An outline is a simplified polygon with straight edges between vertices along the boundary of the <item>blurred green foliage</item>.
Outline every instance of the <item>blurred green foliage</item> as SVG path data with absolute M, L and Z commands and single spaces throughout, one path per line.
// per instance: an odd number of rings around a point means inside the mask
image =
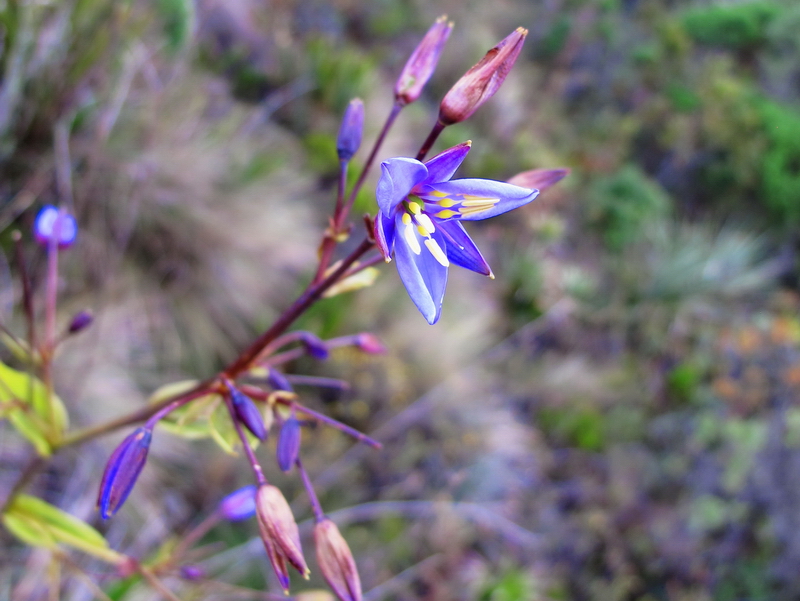
M 683 15 L 683 24 L 691 37 L 701 43 L 736 50 L 748 49 L 763 43 L 766 39 L 768 25 L 782 13 L 780 5 L 768 0 L 757 0 L 752 2 L 719 2 L 706 6 L 700 6 L 689 9 Z

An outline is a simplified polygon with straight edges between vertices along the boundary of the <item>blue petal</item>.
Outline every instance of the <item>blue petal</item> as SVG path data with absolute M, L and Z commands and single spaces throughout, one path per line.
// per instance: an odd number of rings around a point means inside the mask
M 382 174 L 378 183 L 376 193 L 377 202 L 381 210 L 387 217 L 391 217 L 396 206 L 407 196 L 414 186 L 424 180 L 428 172 L 427 167 L 418 160 L 407 158 L 393 158 L 381 163 Z
M 459 222 L 454 220 L 444 222 L 436 220 L 437 230 L 441 232 L 446 241 L 445 251 L 450 262 L 483 275 L 491 275 L 491 269 L 477 247 Z
M 376 244 L 381 253 L 386 261 L 390 260 L 394 246 L 396 229 L 394 219 L 387 217 L 380 211 L 376 216 L 374 226 L 374 231 Z
M 411 299 L 423 315 L 430 325 L 439 320 L 447 279 L 447 267 L 440 264 L 420 241 L 421 251 L 419 255 L 415 254 L 409 247 L 401 235 L 397 240 L 395 248 L 395 256 L 399 275 Z M 434 237 L 440 245 L 447 244 L 435 232 Z
M 461 206 L 457 207 L 461 214 L 457 219 L 468 220 L 481 220 L 501 214 L 526 204 L 535 199 L 539 194 L 538 190 L 533 190 L 491 180 L 479 179 L 461 179 L 448 182 L 438 183 L 428 187 L 443 194 L 454 200 L 462 202 Z M 480 199 L 487 199 L 485 209 L 479 211 Z M 477 203 L 477 206 L 464 206 L 464 203 Z
M 449 181 L 466 157 L 471 147 L 471 140 L 447 149 L 429 160 L 425 164 L 428 170 L 428 174 L 422 183 L 428 184 Z

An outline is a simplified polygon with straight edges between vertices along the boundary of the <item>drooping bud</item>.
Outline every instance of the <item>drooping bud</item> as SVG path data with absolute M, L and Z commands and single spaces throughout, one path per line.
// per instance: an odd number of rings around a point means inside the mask
M 277 461 L 281 470 L 288 473 L 294 465 L 298 457 L 301 443 L 301 430 L 300 423 L 293 413 L 283 424 L 280 431 L 277 444 Z
M 274 368 L 270 368 L 268 373 L 267 380 L 270 386 L 275 390 L 282 390 L 290 392 L 293 392 L 293 387 L 284 374 Z
M 106 466 L 101 482 L 97 505 L 103 519 L 107 519 L 114 515 L 126 500 L 145 464 L 152 436 L 152 429 L 140 427 L 122 441 L 112 454 Z
M 298 528 L 290 508 L 283 495 L 277 487 L 267 484 L 261 484 L 256 494 L 256 511 L 261 537 L 268 555 L 275 571 L 285 590 L 288 588 L 288 577 L 284 586 L 282 576 L 286 571 L 285 566 L 286 562 L 295 567 L 304 577 L 308 578 L 309 570 L 302 553 Z
M 202 579 L 206 577 L 206 572 L 201 567 L 194 565 L 188 565 L 180 567 L 180 573 L 181 577 L 187 580 L 193 581 L 197 581 Z
M 562 168 L 560 169 L 539 169 L 522 172 L 509 179 L 508 183 L 524 188 L 537 189 L 542 192 L 557 183 L 569 174 L 569 169 Z
M 65 249 L 72 245 L 76 240 L 78 230 L 77 223 L 74 217 L 63 209 L 60 209 L 52 205 L 45 205 L 39 212 L 34 222 L 33 231 L 35 240 L 41 245 L 45 247 L 49 246 L 51 239 L 55 238 L 59 249 Z
M 453 28 L 453 23 L 447 21 L 447 16 L 443 15 L 436 20 L 409 58 L 395 85 L 395 100 L 403 105 L 409 104 L 418 99 L 423 88 L 432 75 L 436 67 L 443 49 Z
M 303 345 L 307 353 L 316 359 L 323 360 L 327 359 L 329 355 L 329 351 L 325 342 L 315 335 L 309 332 L 303 332 L 301 340 Z
M 72 319 L 68 328 L 69 334 L 74 334 L 88 327 L 93 321 L 93 315 L 87 311 L 79 311 Z
M 518 28 L 494 47 L 453 86 L 445 96 L 440 105 L 439 122 L 445 125 L 455 124 L 468 118 L 498 90 L 519 56 L 528 31 L 523 28 Z
M 338 133 L 337 142 L 337 152 L 339 159 L 347 161 L 355 154 L 360 146 L 362 138 L 364 122 L 364 106 L 361 99 L 357 98 L 350 101 L 346 110 Z
M 324 518 L 315 525 L 314 534 L 318 564 L 325 579 L 333 591 L 341 601 L 361 601 L 362 593 L 360 580 L 356 565 L 349 547 L 336 526 L 330 519 Z
M 368 354 L 385 354 L 387 350 L 386 346 L 382 343 L 378 337 L 371 333 L 366 332 L 356 335 L 356 347 L 360 350 Z
M 229 384 L 228 388 L 234 412 L 238 420 L 257 438 L 262 441 L 267 438 L 267 432 L 262 414 L 251 399 L 233 386 Z
M 239 521 L 248 519 L 254 515 L 256 510 L 255 501 L 256 487 L 253 485 L 247 485 L 226 496 L 220 503 L 217 510 L 221 516 L 230 521 Z

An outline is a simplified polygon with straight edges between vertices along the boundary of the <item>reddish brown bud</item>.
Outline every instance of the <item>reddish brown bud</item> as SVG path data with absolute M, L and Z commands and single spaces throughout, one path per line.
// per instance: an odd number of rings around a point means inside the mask
M 330 519 L 324 518 L 315 525 L 314 534 L 319 567 L 325 579 L 333 591 L 341 601 L 361 601 L 362 597 L 361 584 L 356 565 L 349 547 L 336 526 Z
M 395 99 L 402 104 L 409 104 L 419 97 L 423 88 L 434 72 L 445 44 L 453 28 L 453 23 L 447 21 L 447 17 L 443 15 L 436 20 L 409 58 L 395 86 Z
M 454 85 L 441 102 L 439 120 L 444 125 L 449 125 L 463 121 L 470 116 L 497 91 L 518 58 L 528 31 L 523 28 L 518 28 L 494 47 Z
M 522 172 L 509 179 L 508 183 L 525 188 L 533 189 L 537 189 L 542 192 L 557 183 L 569 174 L 569 169 L 563 168 L 559 169 L 539 169 Z
M 302 553 L 298 528 L 290 508 L 281 491 L 273 485 L 263 484 L 259 488 L 256 494 L 256 513 L 260 532 L 267 554 L 284 590 L 288 590 L 288 578 L 286 566 L 287 562 L 296 568 L 304 577 L 308 579 L 309 570 Z

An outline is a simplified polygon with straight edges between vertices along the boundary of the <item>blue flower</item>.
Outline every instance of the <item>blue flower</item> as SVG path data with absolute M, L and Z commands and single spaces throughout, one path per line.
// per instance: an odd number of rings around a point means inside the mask
M 471 142 L 466 142 L 449 149 L 424 163 L 411 158 L 393 158 L 381 163 L 382 174 L 377 187 L 376 196 L 380 210 L 375 222 L 375 235 L 377 244 L 387 261 L 394 255 L 400 277 L 414 303 L 429 323 L 433 324 L 439 319 L 446 285 L 448 268 L 451 263 L 491 277 L 492 273 L 486 261 L 459 221 L 484 220 L 526 204 L 538 196 L 538 191 L 491 180 L 475 179 L 450 180 L 469 152 Z

